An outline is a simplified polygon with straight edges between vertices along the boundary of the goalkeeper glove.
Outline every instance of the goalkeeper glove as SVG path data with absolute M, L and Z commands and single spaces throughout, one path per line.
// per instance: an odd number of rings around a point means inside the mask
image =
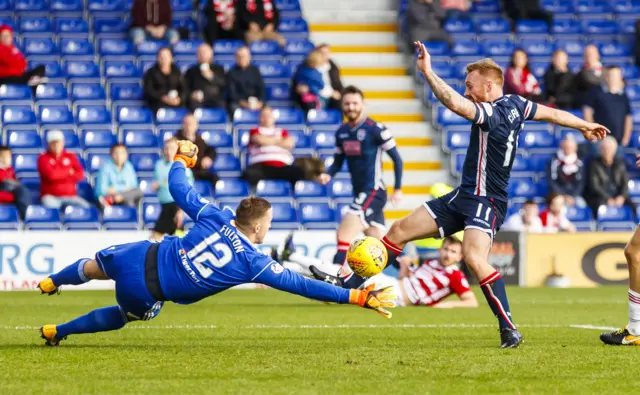
M 198 148 L 195 144 L 187 140 L 179 140 L 178 143 L 178 149 L 174 157 L 174 161 L 178 161 L 183 163 L 187 168 L 192 168 L 196 165 L 197 159 Z
M 393 292 L 393 287 L 390 286 L 379 289 L 374 289 L 375 284 L 371 284 L 362 290 L 352 289 L 350 295 L 350 304 L 357 304 L 362 307 L 369 309 L 373 309 L 386 318 L 392 318 L 392 313 L 384 309 L 384 307 L 390 307 L 392 308 L 396 306 L 395 300 L 396 298 Z

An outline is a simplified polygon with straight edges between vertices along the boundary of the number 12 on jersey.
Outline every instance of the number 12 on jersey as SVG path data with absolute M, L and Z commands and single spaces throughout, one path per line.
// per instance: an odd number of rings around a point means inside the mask
M 207 278 L 213 274 L 213 271 L 211 267 L 218 268 L 222 268 L 232 260 L 233 251 L 223 242 L 218 242 L 221 238 L 220 234 L 216 232 L 203 240 L 187 253 L 187 255 L 192 261 L 199 273 L 203 278 Z M 212 246 L 213 249 L 220 253 L 221 257 L 217 258 L 211 251 L 206 251 L 208 246 Z

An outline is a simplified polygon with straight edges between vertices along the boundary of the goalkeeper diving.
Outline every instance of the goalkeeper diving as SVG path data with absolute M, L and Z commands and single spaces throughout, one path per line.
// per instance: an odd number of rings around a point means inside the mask
M 129 322 L 152 319 L 158 315 L 165 301 L 183 304 L 190 304 L 238 285 L 248 283 L 259 283 L 284 291 L 320 301 L 357 305 L 374 310 L 389 319 L 392 315 L 384 308 L 396 306 L 390 287 L 376 289 L 372 286 L 359 290 L 349 290 L 320 281 L 306 278 L 285 268 L 260 251 L 256 246 L 262 243 L 272 221 L 272 210 L 269 201 L 258 197 L 250 197 L 242 200 L 235 211 L 220 209 L 198 194 L 189 184 L 184 170 L 194 167 L 197 157 L 197 147 L 189 141 L 181 141 L 169 174 L 169 189 L 177 205 L 196 222 L 184 238 L 167 237 L 160 243 L 144 241 L 112 246 L 98 252 L 93 259 L 82 258 L 40 282 L 38 287 L 43 294 L 56 295 L 62 285 L 77 285 L 93 280 L 114 280 L 117 305 L 97 309 L 62 325 L 45 325 L 39 330 L 47 345 L 56 346 L 69 335 L 110 331 L 122 328 Z

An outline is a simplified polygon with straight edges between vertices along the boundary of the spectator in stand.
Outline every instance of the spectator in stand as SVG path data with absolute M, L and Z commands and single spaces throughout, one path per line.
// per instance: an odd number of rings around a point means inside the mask
M 586 204 L 582 196 L 584 192 L 586 181 L 586 176 L 583 162 L 578 158 L 578 146 L 576 140 L 572 135 L 568 135 L 561 143 L 559 148 L 548 164 L 546 170 L 546 175 L 550 188 L 551 193 L 564 196 L 568 205 L 573 206 L 585 207 Z
M 333 90 L 331 86 L 327 86 L 328 90 L 325 87 L 322 73 L 320 70 L 324 60 L 323 56 L 319 50 L 313 50 L 307 56 L 305 60 L 297 69 L 293 78 L 293 83 L 295 87 L 295 101 L 303 110 L 306 114 L 310 110 L 314 109 L 318 110 L 326 106 Z
M 179 41 L 180 35 L 176 29 L 171 28 L 172 20 L 172 12 L 170 0 L 134 0 L 132 6 L 131 17 L 132 21 L 129 32 L 131 40 L 135 45 L 146 40 L 164 40 L 173 45 Z
M 331 57 L 330 46 L 327 44 L 320 44 L 315 48 L 323 54 L 324 63 L 320 68 L 325 86 L 325 90 L 330 86 L 331 91 L 328 102 L 328 107 L 337 110 L 342 111 L 341 97 L 342 98 L 341 92 L 344 88 L 340 76 L 340 71 L 337 65 L 332 61 Z
M 183 118 L 182 125 L 182 129 L 177 133 L 176 138 L 179 140 L 188 140 L 195 144 L 198 148 L 198 152 L 196 165 L 192 170 L 195 179 L 210 182 L 214 188 L 219 178 L 214 172 L 213 167 L 216 155 L 215 149 L 207 144 L 197 132 L 198 126 L 198 119 L 192 114 L 188 114 Z
M 203 12 L 207 19 L 207 22 L 203 32 L 205 40 L 212 46 L 218 40 L 234 40 L 243 38 L 238 29 L 238 7 L 235 0 L 206 0 L 206 4 Z
M 188 94 L 188 106 L 191 111 L 201 107 L 210 108 L 226 108 L 224 87 L 226 87 L 226 78 L 224 68 L 221 66 L 213 63 L 213 51 L 210 45 L 201 43 L 196 52 L 198 63 L 185 72 L 184 80 Z
M 248 149 L 248 166 L 245 171 L 244 177 L 250 185 L 256 185 L 260 180 L 267 179 L 287 180 L 293 184 L 298 181 L 305 179 L 305 173 L 303 169 L 294 165 L 294 159 L 292 153 L 295 143 L 286 130 L 276 127 L 273 111 L 270 107 L 264 106 L 260 113 L 260 125 L 250 131 L 250 137 Z
M 229 89 L 230 110 L 232 114 L 237 108 L 252 110 L 258 110 L 263 107 L 266 95 L 266 91 L 264 81 L 258 68 L 251 64 L 251 54 L 247 46 L 237 49 L 235 57 L 236 63 L 229 71 L 227 80 Z
M 599 146 L 601 156 L 592 160 L 589 165 L 589 175 L 587 183 L 587 190 L 586 199 L 588 204 L 595 214 L 601 205 L 606 205 L 620 207 L 626 205 L 635 208 L 629 197 L 628 183 L 629 179 L 623 158 L 616 157 L 618 143 L 614 137 L 608 135 Z
M 505 74 L 504 86 L 505 94 L 517 94 L 530 100 L 539 101 L 542 92 L 540 87 L 536 78 L 530 70 L 529 66 L 528 57 L 525 51 L 521 49 L 516 49 L 512 54 L 510 63 Z
M 173 160 L 178 148 L 178 140 L 174 137 L 165 141 L 163 153 L 163 158 L 159 159 L 155 164 L 153 189 L 157 191 L 159 203 L 161 204 L 161 212 L 152 231 L 151 238 L 157 241 L 161 241 L 165 234 L 174 235 L 178 227 L 178 223 L 181 219 L 180 210 L 173 198 L 169 190 L 168 179 L 169 173 Z M 186 169 L 186 174 L 191 184 L 195 181 L 191 169 Z
M 577 74 L 575 78 L 576 100 L 576 105 L 579 107 L 585 104 L 583 100 L 587 93 L 591 91 L 592 89 L 601 85 L 603 77 L 603 66 L 600 60 L 600 56 L 597 46 L 590 44 L 585 47 L 583 54 L 584 60 L 585 62 L 581 70 Z
M 0 85 L 6 84 L 29 85 L 33 86 L 48 81 L 45 77 L 45 66 L 40 65 L 30 71 L 27 71 L 27 61 L 19 48 L 15 45 L 13 31 L 11 26 L 5 24 L 0 27 Z
M 546 99 L 549 104 L 561 109 L 570 109 L 574 107 L 575 97 L 575 93 L 574 76 L 568 68 L 568 57 L 566 52 L 561 49 L 557 49 L 554 53 L 552 59 L 552 63 L 545 73 L 544 78 L 544 83 L 546 91 Z
M 446 17 L 446 13 L 441 4 L 441 0 L 409 0 L 406 12 L 406 19 L 409 41 L 409 46 L 413 48 L 413 41 L 445 41 L 451 44 L 452 40 L 450 36 L 443 28 L 443 23 Z
M 568 219 L 566 215 L 567 210 L 565 196 L 563 195 L 552 193 L 547 200 L 548 208 L 544 210 L 540 213 L 540 217 L 543 227 L 544 233 L 549 233 L 568 232 L 572 233 L 576 231 L 575 227 Z
M 11 150 L 5 146 L 0 146 L 0 204 L 15 204 L 19 212 L 21 218 L 24 219 L 27 207 L 28 207 L 31 201 L 30 193 L 26 187 L 17 180 L 12 164 L 12 159 Z
M 594 87 L 588 94 L 583 109 L 584 115 L 584 119 L 590 122 L 597 122 L 608 128 L 613 136 L 621 147 L 627 147 L 631 139 L 633 128 L 633 122 L 630 101 L 625 91 L 625 86 L 621 69 L 617 66 L 606 67 L 604 76 L 605 84 Z
M 543 229 L 542 222 L 539 216 L 539 209 L 537 203 L 532 200 L 527 200 L 520 211 L 508 217 L 502 228 L 505 230 L 525 232 L 536 233 L 542 233 Z
M 95 188 L 94 192 L 97 199 L 103 207 L 115 205 L 122 205 L 132 207 L 137 207 L 139 202 L 143 198 L 143 193 L 138 184 L 138 180 L 133 166 L 128 159 L 128 153 L 124 144 L 116 144 L 111 147 L 111 159 L 105 163 L 99 171 L 95 184 Z
M 155 114 L 159 108 L 170 107 L 179 107 L 183 106 L 186 92 L 180 70 L 173 62 L 173 56 L 170 48 L 164 47 L 159 50 L 157 56 L 157 63 L 148 70 L 145 74 L 143 83 L 145 99 Z
M 62 208 L 63 206 L 74 205 L 85 207 L 91 207 L 90 203 L 77 195 L 77 188 L 76 184 L 84 179 L 84 174 L 83 169 L 76 155 L 73 153 L 65 151 L 64 146 L 64 136 L 62 132 L 56 130 L 48 132 L 47 141 L 48 147 L 47 151 L 39 156 L 38 161 L 38 170 L 41 180 L 41 201 L 44 206 L 52 208 Z
M 540 0 L 504 0 L 504 9 L 508 17 L 515 22 L 521 20 L 544 20 L 548 26 L 551 26 L 553 22 L 553 14 L 541 7 Z
M 470 18 L 469 11 L 470 6 L 472 1 L 480 1 L 478 0 L 441 0 L 441 7 L 445 10 L 446 14 L 446 19 L 466 19 Z
M 283 47 L 286 43 L 285 38 L 277 32 L 280 21 L 279 11 L 274 0 L 239 0 L 239 13 L 241 20 L 239 25 L 240 29 L 244 32 L 244 36 L 247 43 L 262 40 L 275 40 Z

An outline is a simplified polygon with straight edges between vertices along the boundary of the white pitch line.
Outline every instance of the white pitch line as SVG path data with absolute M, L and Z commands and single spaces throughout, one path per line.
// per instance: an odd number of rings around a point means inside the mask
M 600 330 L 611 331 L 616 330 L 621 328 L 603 326 L 589 325 L 570 325 L 571 328 L 580 329 L 587 329 Z

